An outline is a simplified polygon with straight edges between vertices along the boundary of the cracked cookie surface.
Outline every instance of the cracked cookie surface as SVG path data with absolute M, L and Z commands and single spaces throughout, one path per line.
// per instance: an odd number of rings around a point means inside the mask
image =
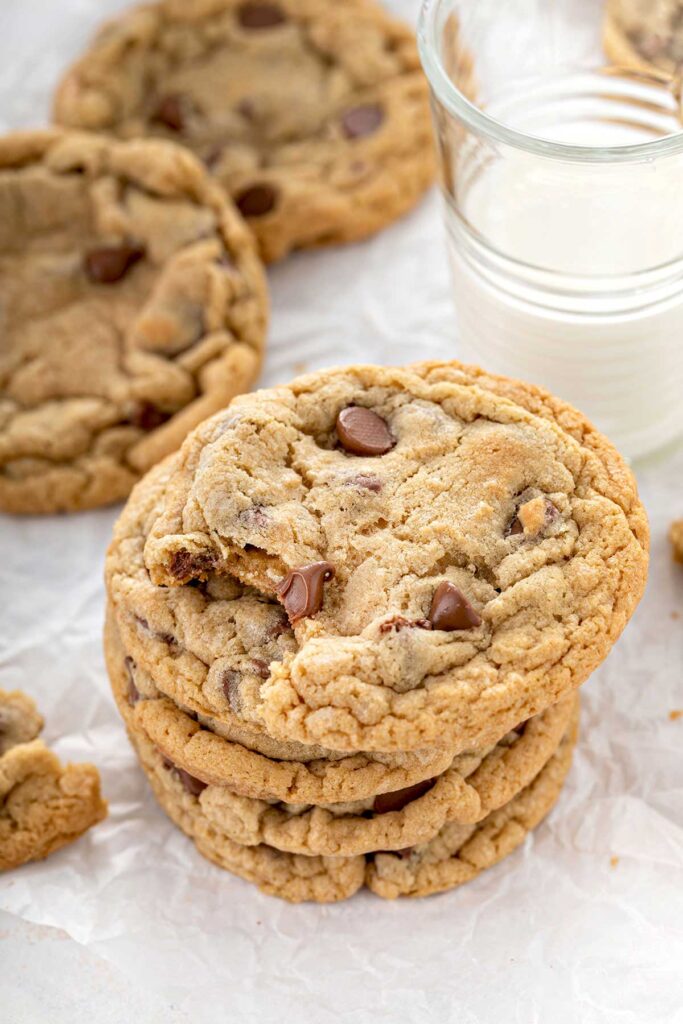
M 9 870 L 29 861 L 40 860 L 75 840 L 91 827 L 106 817 L 107 807 L 101 796 L 99 774 L 94 766 L 87 764 L 63 766 L 55 755 L 39 740 L 15 744 L 0 757 L 0 870 Z
M 194 842 L 199 852 L 218 865 L 255 884 L 264 892 L 291 901 L 336 902 L 350 897 L 365 884 L 380 897 L 392 899 L 401 896 L 424 896 L 449 890 L 467 882 L 514 851 L 555 805 L 568 772 L 577 735 L 577 725 L 574 721 L 554 755 L 531 783 L 509 802 L 477 824 L 466 825 L 448 824 L 429 842 L 393 853 L 380 851 L 364 856 L 341 857 L 305 856 L 280 851 L 266 844 L 244 846 L 231 840 L 204 814 L 199 797 L 189 790 L 179 774 L 166 764 L 160 752 L 140 733 L 130 736 L 157 799 L 164 811 Z
M 579 686 L 606 656 L 642 596 L 647 573 L 648 527 L 632 475 L 612 446 L 575 410 L 534 387 L 448 362 L 403 368 L 353 367 L 303 377 L 289 385 L 234 400 L 229 409 L 199 427 L 184 444 L 155 497 L 157 516 L 149 515 L 143 561 L 166 609 L 155 630 L 167 622 L 184 655 L 193 630 L 173 616 L 193 591 L 235 577 L 275 609 L 279 600 L 294 619 L 285 646 L 261 677 L 236 682 L 241 717 L 262 723 L 273 738 L 340 750 L 410 750 L 443 744 L 455 752 L 489 744 Z M 357 454 L 341 443 L 337 423 L 341 412 L 359 406 L 384 421 L 392 445 L 381 454 Z M 281 582 L 298 571 L 297 601 L 307 603 L 307 614 L 292 616 Z M 379 434 L 366 416 L 355 422 L 356 448 L 374 444 Z M 334 573 L 313 593 L 309 569 L 325 562 Z M 218 652 L 198 653 L 209 677 Z M 127 651 L 135 638 L 122 628 Z
M 434 179 L 434 158 L 427 85 L 420 68 L 414 34 L 369 0 L 272 0 L 166 0 L 136 8 L 105 26 L 88 51 L 67 74 L 58 91 L 53 112 L 58 123 L 127 137 L 156 135 L 182 142 L 196 152 L 234 199 L 257 236 L 263 256 L 270 261 L 286 255 L 291 249 L 358 240 L 375 232 L 409 210 Z
M 3 315 L 0 360 L 0 509 L 11 512 L 34 513 L 88 508 L 125 498 L 135 481 L 161 457 L 176 449 L 190 429 L 252 384 L 260 369 L 267 316 L 265 278 L 246 224 L 194 158 L 179 147 L 160 141 L 119 142 L 57 130 L 15 134 L 0 140 L 0 305 Z

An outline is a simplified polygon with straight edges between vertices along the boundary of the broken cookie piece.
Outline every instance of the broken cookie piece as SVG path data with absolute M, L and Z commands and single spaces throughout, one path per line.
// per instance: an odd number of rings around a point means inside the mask
M 90 764 L 64 766 L 42 741 L 35 738 L 42 728 L 43 720 L 31 699 L 18 691 L 7 693 L 0 691 L 0 871 L 11 869 L 27 862 L 42 859 L 82 835 L 86 830 L 106 817 L 107 805 L 101 796 L 98 770 Z

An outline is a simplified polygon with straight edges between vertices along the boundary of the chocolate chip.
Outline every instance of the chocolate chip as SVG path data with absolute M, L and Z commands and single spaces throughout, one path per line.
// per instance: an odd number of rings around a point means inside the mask
M 291 570 L 280 583 L 277 589 L 277 593 L 283 603 L 291 624 L 293 625 L 302 618 L 314 615 L 322 608 L 324 583 L 329 581 L 335 576 L 335 568 L 328 562 L 317 562 Z
M 135 661 L 129 656 L 124 659 L 124 664 L 128 679 L 127 700 L 132 707 L 134 705 L 142 698 L 136 686 L 134 678 Z
M 186 115 L 188 104 L 186 98 L 178 94 L 170 94 L 161 98 L 154 112 L 153 117 L 154 121 L 161 124 L 171 131 L 179 133 L 184 130 L 186 123 Z
M 93 249 L 86 253 L 83 263 L 85 273 L 91 282 L 98 284 L 112 284 L 121 281 L 131 268 L 144 257 L 145 251 L 143 247 L 136 245 L 123 243 L 117 246 L 106 246 Z
M 282 614 L 273 624 L 268 630 L 267 635 L 267 639 L 275 639 L 288 631 L 289 627 L 289 621 L 286 615 Z
M 265 680 L 269 678 L 270 670 L 268 663 L 261 659 L 254 659 L 253 662 L 254 670 L 259 677 Z
M 138 405 L 130 418 L 130 423 L 141 430 L 148 432 L 156 429 L 170 419 L 170 414 L 163 411 L 153 404 L 148 402 L 145 402 Z
M 175 772 L 179 780 L 187 792 L 191 795 L 197 797 L 207 788 L 207 784 L 180 768 L 176 767 Z
M 223 692 L 232 710 L 239 715 L 240 701 L 240 695 L 239 691 L 242 678 L 241 674 L 235 670 L 226 670 L 223 674 L 221 682 Z
M 410 620 L 402 616 L 395 616 L 395 617 L 382 623 L 379 628 L 381 633 L 387 633 L 393 631 L 399 632 L 403 629 L 410 628 L 416 628 L 426 630 L 432 630 L 432 623 L 426 619 Z
M 506 536 L 514 536 L 518 535 L 523 534 L 524 530 L 521 522 L 518 516 L 515 516 L 506 533 Z
M 250 30 L 268 29 L 287 22 L 286 15 L 277 3 L 269 2 L 261 2 L 261 0 L 250 0 L 241 5 L 238 11 L 238 19 L 241 27 Z
M 246 121 L 253 121 L 256 111 L 256 110 L 253 100 L 244 97 L 237 105 L 236 110 Z
M 347 480 L 348 485 L 356 486 L 362 489 L 370 491 L 374 493 L 379 493 L 383 487 L 383 483 L 378 477 L 368 474 L 360 474 Z
M 430 791 L 437 782 L 435 777 L 397 791 L 378 795 L 374 800 L 373 809 L 376 814 L 382 814 L 401 810 L 410 803 Z
M 224 146 L 213 146 L 206 154 L 203 158 L 203 162 L 207 168 L 212 169 L 216 167 L 222 158 L 224 151 Z
M 245 218 L 253 218 L 265 216 L 273 210 L 277 202 L 278 194 L 274 187 L 265 183 L 250 186 L 239 193 L 235 199 L 235 204 Z
M 214 566 L 214 560 L 210 554 L 194 554 L 185 550 L 180 550 L 173 553 L 169 567 L 170 574 L 179 581 L 186 582 L 190 577 L 205 576 Z
M 191 795 L 197 797 L 207 788 L 207 784 L 176 765 L 172 760 L 162 754 L 162 763 L 164 768 L 175 776 L 180 782 L 185 790 Z
M 373 134 L 380 126 L 384 119 L 384 112 L 379 104 L 363 104 L 349 109 L 342 115 L 341 122 L 344 133 L 348 139 L 360 138 Z
M 396 443 L 385 420 L 372 410 L 358 406 L 349 406 L 341 411 L 338 415 L 336 423 L 336 429 L 339 440 L 343 448 L 349 453 L 361 456 L 377 456 L 382 455 L 389 451 Z
M 467 630 L 479 626 L 482 620 L 462 592 L 455 585 L 445 580 L 439 586 L 434 594 L 429 614 L 429 619 L 434 629 L 444 631 Z
M 254 505 L 249 508 L 243 510 L 239 513 L 238 518 L 239 522 L 245 526 L 257 530 L 263 530 L 270 522 L 270 518 L 263 505 Z

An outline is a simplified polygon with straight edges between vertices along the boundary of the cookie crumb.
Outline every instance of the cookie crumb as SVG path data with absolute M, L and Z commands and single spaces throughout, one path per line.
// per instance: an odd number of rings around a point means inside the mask
M 613 869 L 616 868 L 619 863 L 620 859 L 617 855 L 612 855 L 610 859 L 610 865 Z
M 674 621 L 679 621 L 681 616 L 679 611 L 672 611 L 671 614 L 671 619 Z
M 683 709 L 673 709 L 669 711 L 669 717 L 668 715 L 670 721 L 676 721 L 681 718 L 683 718 Z

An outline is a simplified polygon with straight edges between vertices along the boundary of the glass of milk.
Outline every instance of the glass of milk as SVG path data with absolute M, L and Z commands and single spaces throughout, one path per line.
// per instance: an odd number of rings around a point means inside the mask
M 582 409 L 630 458 L 639 458 L 677 439 L 683 432 L 683 131 L 680 81 L 663 73 L 638 72 L 609 65 L 601 49 L 603 5 L 595 0 L 425 0 L 419 32 L 422 60 L 431 85 L 462 359 L 489 370 L 537 383 Z

